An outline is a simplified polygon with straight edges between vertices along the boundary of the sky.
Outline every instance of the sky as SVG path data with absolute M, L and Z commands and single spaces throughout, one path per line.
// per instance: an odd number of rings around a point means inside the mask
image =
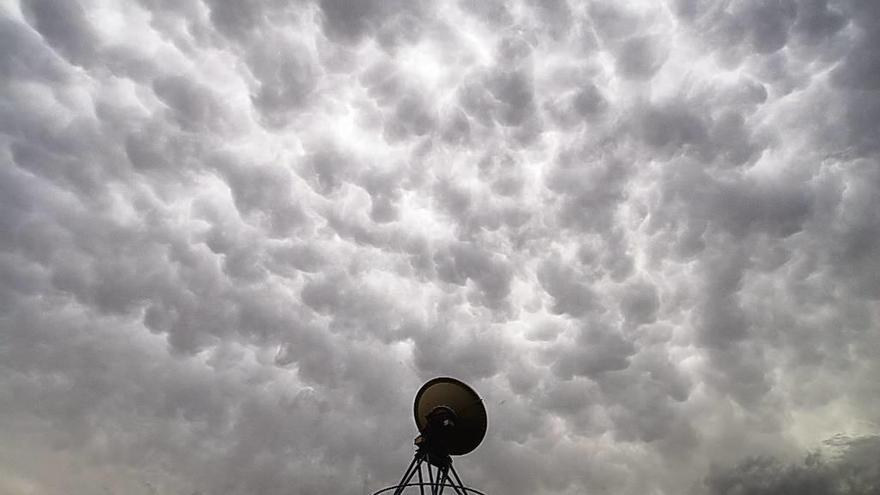
M 844 482 L 880 490 L 876 461 L 880 445 L 880 3 L 873 0 L 317 0 L 0 0 L 0 490 L 0 494 L 361 495 L 397 482 L 413 453 L 412 399 L 421 384 L 437 375 L 460 378 L 481 393 L 490 418 L 487 436 L 478 450 L 454 461 L 465 483 L 496 495 L 701 494 L 839 493 Z

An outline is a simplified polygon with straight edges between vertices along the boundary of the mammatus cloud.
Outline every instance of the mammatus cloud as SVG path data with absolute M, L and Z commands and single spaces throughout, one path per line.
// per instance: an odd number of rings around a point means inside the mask
M 196 494 L 364 493 L 395 481 L 411 455 L 411 399 L 421 382 L 441 374 L 470 382 L 486 399 L 491 428 L 483 446 L 457 464 L 465 480 L 489 493 L 771 493 L 788 488 L 817 493 L 871 493 L 877 474 L 865 459 L 876 457 L 880 307 L 880 55 L 880 4 L 867 0 L 498 2 L 141 0 L 137 2 L 10 0 L 0 3 L 0 427 L 0 492 L 16 494 L 145 493 Z M 801 454 L 840 432 L 838 457 L 798 465 Z
M 771 457 L 756 457 L 745 460 L 728 470 L 714 469 L 705 482 L 711 494 L 747 494 L 751 495 L 787 493 L 825 494 L 876 493 L 880 488 L 880 471 L 875 463 L 880 450 L 880 444 L 877 437 L 850 438 L 843 436 L 837 436 L 826 442 L 833 448 L 833 458 L 825 459 L 819 451 L 807 455 L 802 464 L 787 464 Z

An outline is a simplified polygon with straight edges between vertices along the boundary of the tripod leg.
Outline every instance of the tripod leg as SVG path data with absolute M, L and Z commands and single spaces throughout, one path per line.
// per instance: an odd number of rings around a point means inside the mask
M 439 488 L 438 495 L 442 495 L 446 482 L 448 478 L 448 468 L 438 468 L 439 472 L 438 473 L 438 479 L 440 480 L 439 484 Z
M 420 495 L 425 495 L 424 486 L 424 482 L 422 473 L 421 464 L 419 464 L 418 469 L 418 475 L 419 485 Z M 430 470 L 430 465 L 429 467 L 429 472 Z
M 436 486 L 434 482 L 434 477 L 432 469 L 432 467 L 429 462 L 427 467 L 430 486 L 431 488 L 431 495 L 436 495 Z
M 467 491 L 457 472 L 454 467 L 450 464 L 449 468 L 452 472 L 454 479 L 454 483 L 450 478 L 450 484 L 458 495 L 466 495 Z M 458 483 L 457 487 L 455 483 Z
M 394 493 L 394 495 L 401 495 L 409 482 L 414 475 L 417 470 L 420 472 L 420 467 L 422 460 L 421 456 L 416 454 L 413 459 L 403 476 Z

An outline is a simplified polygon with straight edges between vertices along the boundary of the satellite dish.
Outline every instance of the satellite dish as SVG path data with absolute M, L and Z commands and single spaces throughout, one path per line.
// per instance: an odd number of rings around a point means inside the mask
M 421 387 L 415 397 L 413 409 L 415 422 L 420 434 L 415 440 L 416 452 L 409 466 L 398 484 L 378 490 L 372 495 L 379 495 L 393 491 L 393 495 L 403 495 L 407 488 L 418 488 L 420 494 L 425 495 L 429 489 L 431 494 L 442 495 L 444 487 L 449 487 L 458 495 L 485 495 L 478 490 L 465 486 L 452 464 L 451 456 L 467 454 L 475 449 L 484 438 L 487 428 L 487 414 L 482 400 L 473 389 L 461 381 L 447 377 L 440 377 L 430 380 Z
M 414 417 L 418 430 L 430 443 L 449 455 L 463 455 L 472 451 L 483 441 L 487 428 L 487 414 L 482 400 L 473 389 L 461 381 L 447 377 L 438 377 L 426 382 L 417 393 L 414 402 Z

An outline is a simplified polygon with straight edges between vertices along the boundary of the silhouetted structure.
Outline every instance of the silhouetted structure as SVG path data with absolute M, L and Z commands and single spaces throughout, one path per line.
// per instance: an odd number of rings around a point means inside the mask
M 472 388 L 457 379 L 440 377 L 427 381 L 417 393 L 414 402 L 414 418 L 420 434 L 415 440 L 416 454 L 397 485 L 381 489 L 372 495 L 377 495 L 393 491 L 393 495 L 401 495 L 407 487 L 418 487 L 420 495 L 441 495 L 447 487 L 459 495 L 473 494 L 484 495 L 479 491 L 465 486 L 453 466 L 451 456 L 467 454 L 475 449 L 481 442 L 485 435 L 487 427 L 487 414 L 482 400 Z

